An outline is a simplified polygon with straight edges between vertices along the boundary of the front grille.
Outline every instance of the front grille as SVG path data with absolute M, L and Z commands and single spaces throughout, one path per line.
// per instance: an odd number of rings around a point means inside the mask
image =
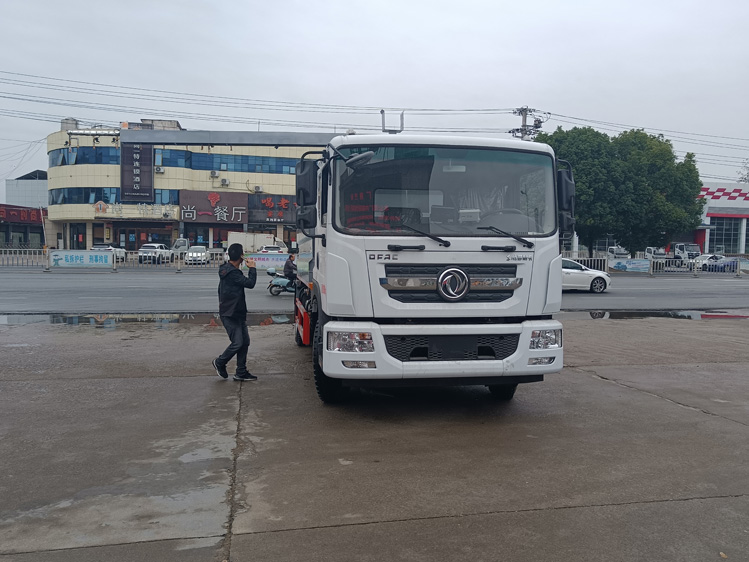
M 416 336 L 384 336 L 387 351 L 389 355 L 402 362 L 421 361 L 489 360 L 501 360 L 507 358 L 516 351 L 519 340 L 519 334 L 503 335 L 435 336 L 426 335 Z
M 389 264 L 385 266 L 385 274 L 389 277 L 437 277 L 445 268 L 445 264 L 394 265 L 396 264 Z M 457 267 L 463 270 L 471 277 L 496 276 L 517 276 L 517 264 L 471 264 L 469 265 L 456 265 L 451 267 Z
M 438 277 L 447 267 L 443 264 L 420 264 L 416 265 L 388 264 L 385 268 L 385 277 L 379 279 L 381 287 L 388 291 L 388 296 L 394 300 L 403 303 L 445 303 L 438 291 Z M 471 264 L 451 266 L 462 270 L 468 277 L 469 285 L 467 294 L 459 302 L 464 303 L 499 303 L 509 299 L 522 284 L 523 278 L 517 278 L 517 264 Z
M 404 303 L 444 303 L 445 301 L 433 290 L 426 292 L 407 292 L 389 291 L 389 296 L 396 301 Z M 460 302 L 464 303 L 469 303 L 490 302 L 497 303 L 506 300 L 512 296 L 512 292 L 495 292 L 489 293 L 471 292 Z

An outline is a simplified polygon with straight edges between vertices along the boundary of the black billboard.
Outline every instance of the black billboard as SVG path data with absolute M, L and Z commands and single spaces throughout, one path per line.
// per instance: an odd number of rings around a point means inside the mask
M 153 174 L 153 145 L 147 144 L 121 144 L 121 185 L 120 196 L 122 202 L 130 202 L 153 203 L 154 199 Z
M 255 224 L 261 223 L 290 224 L 295 224 L 296 216 L 296 196 L 286 195 L 253 194 L 249 196 L 248 218 L 248 222 Z

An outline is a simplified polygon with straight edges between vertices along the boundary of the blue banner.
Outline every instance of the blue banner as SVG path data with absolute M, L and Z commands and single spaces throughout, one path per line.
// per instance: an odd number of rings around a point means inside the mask
M 72 250 L 50 250 L 50 268 L 113 268 L 113 253 L 104 251 Z

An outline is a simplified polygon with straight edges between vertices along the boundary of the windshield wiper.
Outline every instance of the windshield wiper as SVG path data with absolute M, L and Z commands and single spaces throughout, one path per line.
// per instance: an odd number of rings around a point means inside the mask
M 452 244 L 450 241 L 443 239 L 437 236 L 420 230 L 410 226 L 406 224 L 400 224 L 399 227 L 408 230 L 415 232 L 440 243 L 443 247 L 448 247 Z
M 528 240 L 518 236 L 511 233 L 506 232 L 497 228 L 493 226 L 485 226 L 483 227 L 477 227 L 477 229 L 488 230 L 500 235 L 510 237 L 523 244 L 523 246 L 529 248 L 533 248 L 535 244 Z

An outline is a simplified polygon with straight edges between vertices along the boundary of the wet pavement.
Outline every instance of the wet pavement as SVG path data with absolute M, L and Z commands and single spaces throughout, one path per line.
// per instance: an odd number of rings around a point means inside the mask
M 255 383 L 224 382 L 214 375 L 209 362 L 228 342 L 213 314 L 7 316 L 0 329 L 0 561 L 31 562 L 158 560 L 162 561 L 497 560 L 529 561 L 744 560 L 749 549 L 749 334 L 743 311 L 708 310 L 661 317 L 652 313 L 597 311 L 560 314 L 565 327 L 565 369 L 543 382 L 520 387 L 512 403 L 498 403 L 481 387 L 358 392 L 346 406 L 326 407 L 316 398 L 307 349 L 294 346 L 292 327 L 284 314 L 252 315 L 250 369 L 261 378 Z

